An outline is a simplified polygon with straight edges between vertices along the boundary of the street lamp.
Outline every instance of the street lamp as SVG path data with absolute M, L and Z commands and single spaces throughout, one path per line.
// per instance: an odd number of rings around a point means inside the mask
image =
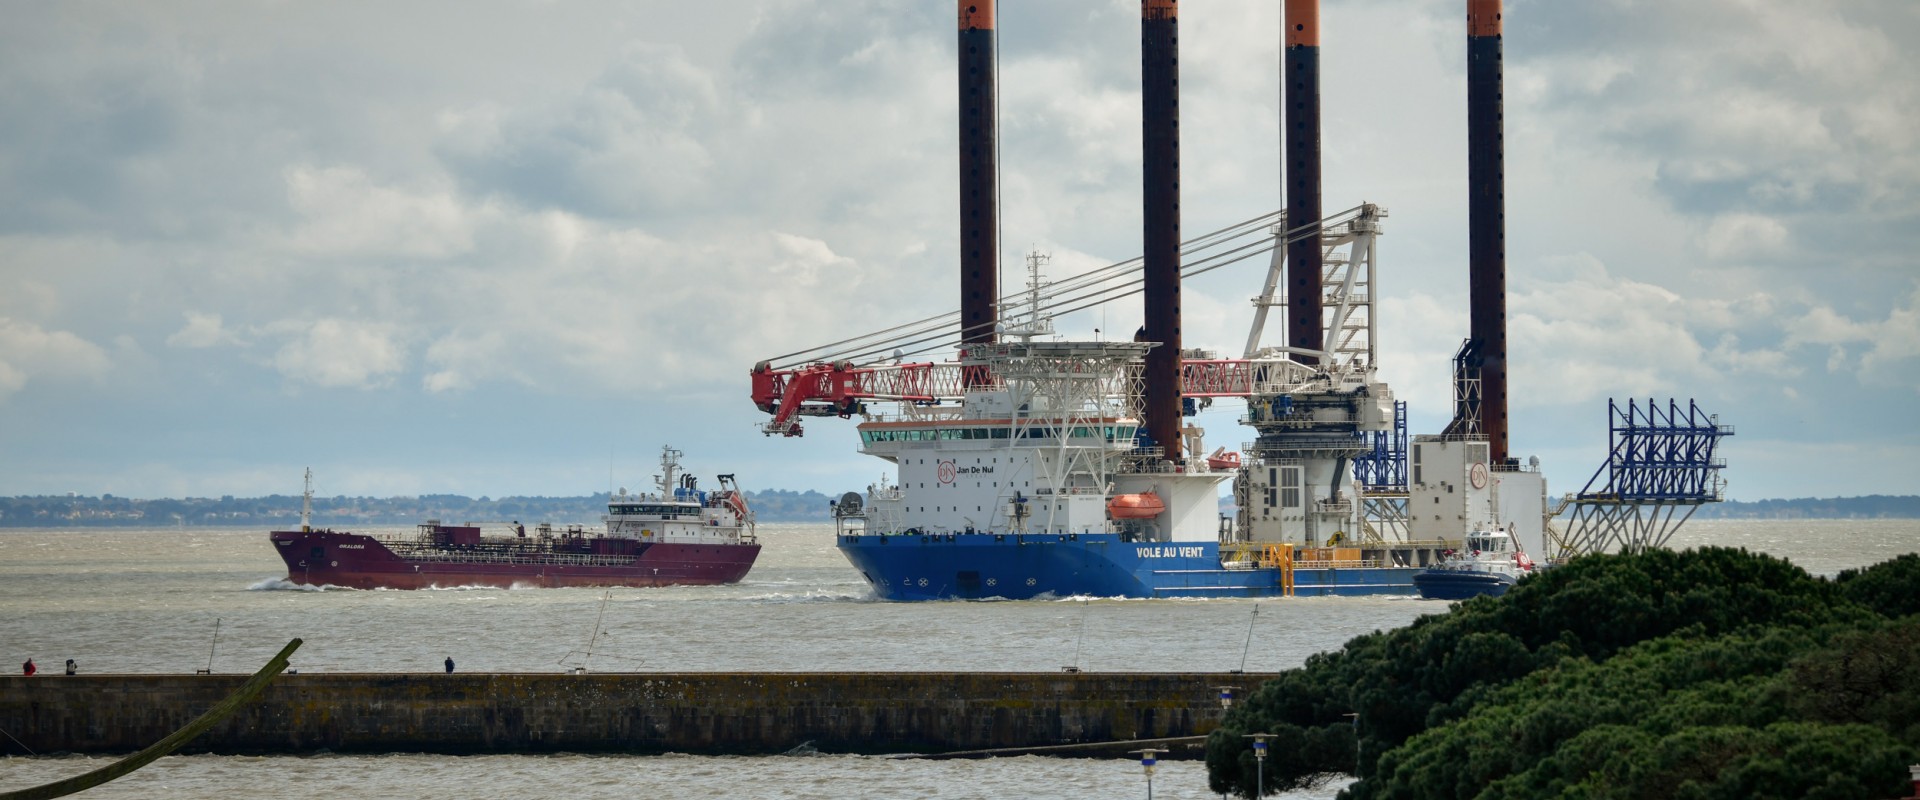
M 1129 751 L 1129 754 L 1139 754 L 1141 763 L 1145 774 L 1147 787 L 1147 799 L 1152 800 L 1152 779 L 1157 763 L 1157 755 L 1168 751 L 1163 749 L 1147 748 L 1141 750 Z
M 1213 688 L 1217 689 L 1219 693 L 1219 701 L 1223 711 L 1229 711 L 1234 700 L 1233 693 L 1240 687 L 1236 686 L 1218 686 Z
M 1264 795 L 1264 761 L 1267 756 L 1267 740 L 1275 735 L 1268 733 L 1255 733 L 1242 736 L 1253 740 L 1253 749 L 1256 760 L 1256 784 L 1254 794 L 1256 798 Z
M 1358 780 L 1359 774 L 1362 745 L 1358 728 L 1358 724 L 1359 716 L 1358 712 L 1350 712 L 1342 715 L 1351 719 L 1353 728 L 1353 733 L 1355 740 L 1355 762 L 1353 776 Z

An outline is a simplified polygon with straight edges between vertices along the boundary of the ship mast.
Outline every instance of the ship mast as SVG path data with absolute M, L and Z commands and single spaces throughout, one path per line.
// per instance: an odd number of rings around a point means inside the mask
M 661 500 L 673 500 L 678 467 L 678 461 L 683 452 L 669 446 L 663 446 L 661 460 L 662 473 L 655 478 L 659 487 Z
M 303 498 L 303 506 L 301 514 L 301 532 L 310 532 L 311 509 L 313 493 L 311 475 L 311 467 L 305 470 L 305 486 Z

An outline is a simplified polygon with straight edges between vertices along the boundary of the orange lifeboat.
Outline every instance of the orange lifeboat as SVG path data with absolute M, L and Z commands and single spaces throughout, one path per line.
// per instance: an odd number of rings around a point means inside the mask
M 1153 492 L 1116 495 L 1109 500 L 1107 507 L 1110 516 L 1115 519 L 1148 519 L 1158 516 L 1166 509 L 1162 500 Z
M 1240 453 L 1236 452 L 1229 452 L 1222 446 L 1207 458 L 1207 463 L 1210 468 L 1216 470 L 1229 470 L 1238 469 L 1241 465 Z
M 732 511 L 739 520 L 743 521 L 747 518 L 748 510 L 744 497 L 738 492 L 728 492 L 723 499 L 724 504 Z

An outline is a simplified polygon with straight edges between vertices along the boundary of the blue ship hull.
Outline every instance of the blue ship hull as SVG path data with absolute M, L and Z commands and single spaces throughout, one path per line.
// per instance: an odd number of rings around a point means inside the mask
M 1149 543 L 1122 541 L 1120 534 L 1058 534 L 958 533 L 954 534 L 840 535 L 837 546 L 882 599 L 899 601 L 988 598 L 1025 599 L 1044 595 L 1153 598 L 1190 597 L 1274 597 L 1284 595 L 1283 572 L 1278 568 L 1228 569 L 1222 567 L 1217 542 Z M 1414 595 L 1413 577 L 1420 567 L 1354 567 L 1350 568 L 1296 568 L 1291 571 L 1295 596 Z
M 1429 599 L 1461 600 L 1479 596 L 1501 596 L 1517 581 L 1512 575 L 1460 569 L 1430 569 L 1415 575 L 1413 581 L 1421 597 Z

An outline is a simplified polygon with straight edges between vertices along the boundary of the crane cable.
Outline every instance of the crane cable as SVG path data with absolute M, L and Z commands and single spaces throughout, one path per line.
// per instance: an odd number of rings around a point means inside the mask
M 910 329 L 943 326 L 959 318 L 961 312 L 957 310 L 850 338 L 774 357 L 768 362 L 778 365 L 795 366 L 799 363 L 836 360 L 835 356 L 843 355 L 853 349 L 846 346 Z M 1269 224 L 1284 212 L 1272 212 L 1196 237 L 1183 245 L 1183 252 L 1211 247 L 1219 242 L 1243 236 L 1251 230 Z M 1124 276 L 1125 272 L 1138 267 L 1143 260 L 1137 257 L 1098 268 L 1087 273 L 1054 283 L 1052 287 L 1056 292 L 1071 290 L 1085 285 L 1101 283 Z M 1026 290 L 1006 294 L 1000 298 L 1002 308 L 1024 308 Z M 882 342 L 891 343 L 899 339 L 916 335 L 918 330 Z M 822 351 L 829 351 L 842 347 L 841 351 L 809 356 Z
M 891 350 L 901 357 L 935 351 L 960 343 L 964 336 L 950 331 L 937 331 L 958 318 L 961 312 L 955 311 L 776 357 L 764 362 L 774 369 L 787 369 L 807 363 L 857 360 L 871 356 L 884 356 Z M 1052 316 L 1061 316 L 1141 293 L 1145 279 L 1136 272 L 1143 259 L 1136 257 L 1050 284 L 1046 311 Z M 1364 210 L 1364 204 L 1326 217 L 1316 223 L 1287 229 L 1282 241 L 1267 240 L 1239 246 L 1182 264 L 1183 279 L 1238 263 L 1352 220 Z M 1283 216 L 1283 212 L 1271 212 L 1213 231 L 1188 241 L 1181 250 L 1183 257 L 1237 240 Z M 1023 291 L 1002 297 L 1003 314 L 1023 310 L 1032 305 Z M 1112 281 L 1131 276 L 1126 282 L 1112 285 Z M 875 339 L 890 334 L 899 334 L 887 339 Z

